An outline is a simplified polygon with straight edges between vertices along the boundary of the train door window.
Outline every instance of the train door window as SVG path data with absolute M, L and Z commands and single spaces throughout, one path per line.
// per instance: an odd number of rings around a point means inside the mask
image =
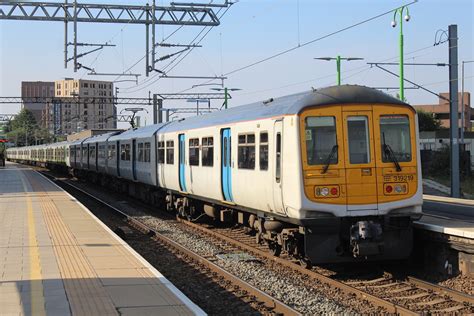
M 121 144 L 120 147 L 120 160 L 126 160 L 126 157 L 125 144 Z
M 105 157 L 105 145 L 99 145 L 98 157 L 101 159 L 104 159 Z
M 266 132 L 262 132 L 260 133 L 259 162 L 260 170 L 268 170 L 268 133 Z
M 281 177 L 281 133 L 277 133 L 276 138 L 276 161 L 275 178 L 277 183 L 280 183 Z
M 381 135 L 382 157 L 382 162 L 392 162 L 394 157 L 399 162 L 408 162 L 412 160 L 410 134 L 410 125 L 408 117 L 404 115 L 385 115 L 380 117 L 380 131 Z
M 84 147 L 82 149 L 82 157 L 84 158 L 84 162 L 85 160 L 88 155 L 88 151 L 86 145 L 84 145 Z
M 238 169 L 255 169 L 255 134 L 240 134 L 238 137 Z
M 95 146 L 90 146 L 89 151 L 89 157 L 91 158 L 95 158 L 95 148 L 96 150 Z
M 334 164 L 338 164 L 337 138 L 336 135 L 336 124 L 335 117 L 328 116 L 328 117 L 321 116 L 319 117 L 307 117 L 305 120 L 305 137 L 306 145 L 307 165 L 321 165 Z
M 116 159 L 115 158 L 115 145 L 108 145 L 108 157 L 106 157 L 110 160 Z
M 198 166 L 199 164 L 199 139 L 197 138 L 193 139 L 190 139 L 189 142 L 189 164 L 191 165 Z
M 129 144 L 125 144 L 125 159 L 126 161 L 130 161 L 131 159 L 131 145 Z
M 158 146 L 157 159 L 159 164 L 161 164 L 165 163 L 165 142 L 163 141 L 158 141 Z
M 204 137 L 206 138 L 202 138 L 202 166 L 213 166 L 213 137 Z
M 151 154 L 151 143 L 149 142 L 145 142 L 144 145 L 144 162 L 150 162 Z
M 143 162 L 144 160 L 144 150 L 143 145 L 145 144 L 141 143 L 138 143 L 138 159 L 137 157 L 138 162 Z
M 170 141 L 166 141 L 166 163 L 169 164 L 174 164 L 174 141 L 172 140 L 168 140 Z
M 369 163 L 371 159 L 370 156 L 369 133 L 368 126 L 368 120 L 367 116 L 350 116 L 347 120 L 347 125 L 349 148 L 349 160 L 351 164 L 364 164 Z

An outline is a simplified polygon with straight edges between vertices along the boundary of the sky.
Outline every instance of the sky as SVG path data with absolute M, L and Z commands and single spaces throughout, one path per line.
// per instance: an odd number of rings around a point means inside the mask
M 336 84 L 336 66 L 334 61 L 315 60 L 314 57 L 359 57 L 365 60 L 342 62 L 342 83 L 394 88 L 385 92 L 394 95 L 398 92 L 399 78 L 366 64 L 370 62 L 399 62 L 399 26 L 392 29 L 393 9 L 412 2 L 391 0 L 239 0 L 227 10 L 215 8 L 221 18 L 219 26 L 204 30 L 203 34 L 210 30 L 200 43 L 204 47 L 194 49 L 183 59 L 179 58 L 169 66 L 171 59 L 158 63 L 157 67 L 171 76 L 226 76 L 225 86 L 242 90 L 231 92 L 230 107 Z M 21 81 L 52 81 L 67 77 L 97 80 L 116 80 L 117 76 L 91 76 L 83 69 L 74 74 L 71 63 L 66 70 L 63 64 L 64 24 L 59 22 L 12 21 L 0 20 L 0 96 L 21 96 Z M 141 74 L 137 82 L 116 82 L 121 97 L 146 97 L 151 93 L 211 92 L 212 85 L 191 87 L 203 83 L 221 83 L 217 81 L 180 79 L 160 79 L 157 72 L 145 77 L 145 26 L 128 24 L 102 24 L 78 23 L 78 42 L 97 43 L 107 42 L 116 45 L 79 59 L 82 64 L 95 69 L 99 73 L 122 73 L 126 71 Z M 459 65 L 463 61 L 474 60 L 474 2 L 470 0 L 420 0 L 408 6 L 411 21 L 403 22 L 405 63 L 448 63 L 448 43 L 434 46 L 436 31 L 448 29 L 448 25 L 457 24 L 459 41 Z M 405 77 L 436 93 L 448 92 L 448 67 L 422 66 L 405 66 Z M 189 44 L 204 27 L 192 26 L 183 27 L 158 25 L 156 29 L 158 42 Z M 438 97 L 420 89 L 406 89 L 405 96 L 410 104 L 438 103 Z M 465 91 L 474 91 L 474 63 L 465 64 Z M 164 107 L 190 107 L 196 104 L 184 101 L 165 101 Z M 18 112 L 19 105 L 0 105 L 0 114 Z M 145 1 L 90 1 L 86 3 L 145 4 Z M 157 58 L 179 50 L 157 47 Z M 333 33 L 386 12 L 390 13 L 340 32 Z M 290 49 L 291 51 L 244 69 L 240 69 Z M 143 113 L 142 123 L 151 124 L 151 116 Z M 220 107 L 222 100 L 212 101 L 212 107 Z M 157 5 L 170 5 L 169 1 L 157 0 Z M 398 74 L 398 65 L 386 67 Z M 72 24 L 69 30 L 69 39 L 72 40 Z M 118 80 L 131 79 L 124 76 Z M 215 4 L 225 0 L 214 0 Z M 184 0 L 179 2 L 199 2 Z M 407 82 L 404 87 L 412 87 Z

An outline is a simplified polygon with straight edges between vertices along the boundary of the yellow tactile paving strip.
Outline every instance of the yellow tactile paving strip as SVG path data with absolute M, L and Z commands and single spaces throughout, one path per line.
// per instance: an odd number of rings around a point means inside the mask
M 30 169 L 9 167 L 10 169 L 0 169 L 0 315 L 141 315 L 145 314 L 168 315 L 192 315 L 193 311 L 199 314 L 204 314 L 186 298 L 167 280 L 134 253 L 128 246 L 114 236 L 74 199 L 42 176 Z

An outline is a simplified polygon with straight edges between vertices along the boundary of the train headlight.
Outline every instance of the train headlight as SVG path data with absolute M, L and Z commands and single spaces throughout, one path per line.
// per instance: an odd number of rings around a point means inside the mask
M 403 192 L 403 188 L 402 185 L 395 185 L 395 188 L 394 189 L 396 193 L 401 193 Z
M 324 196 L 328 196 L 329 192 L 329 189 L 326 187 L 325 187 L 321 189 L 321 195 Z

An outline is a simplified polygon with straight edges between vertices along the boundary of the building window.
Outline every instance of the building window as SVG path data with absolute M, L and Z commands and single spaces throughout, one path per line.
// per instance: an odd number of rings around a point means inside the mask
M 260 170 L 268 170 L 268 134 L 267 132 L 263 132 L 261 133 L 260 134 L 260 138 L 259 157 L 259 162 Z
M 163 141 L 158 141 L 157 163 L 162 164 L 165 162 L 165 142 Z
M 238 168 L 243 169 L 255 169 L 255 134 L 243 134 L 238 136 Z
M 206 138 L 202 138 L 202 166 L 213 166 L 213 137 L 204 137 Z
M 166 163 L 169 164 L 174 164 L 174 141 L 172 140 L 166 142 Z
M 142 162 L 144 157 L 143 144 L 144 143 L 138 143 L 138 162 Z
M 190 139 L 189 142 L 189 164 L 191 165 L 198 166 L 199 164 L 199 139 L 197 138 L 193 139 Z

